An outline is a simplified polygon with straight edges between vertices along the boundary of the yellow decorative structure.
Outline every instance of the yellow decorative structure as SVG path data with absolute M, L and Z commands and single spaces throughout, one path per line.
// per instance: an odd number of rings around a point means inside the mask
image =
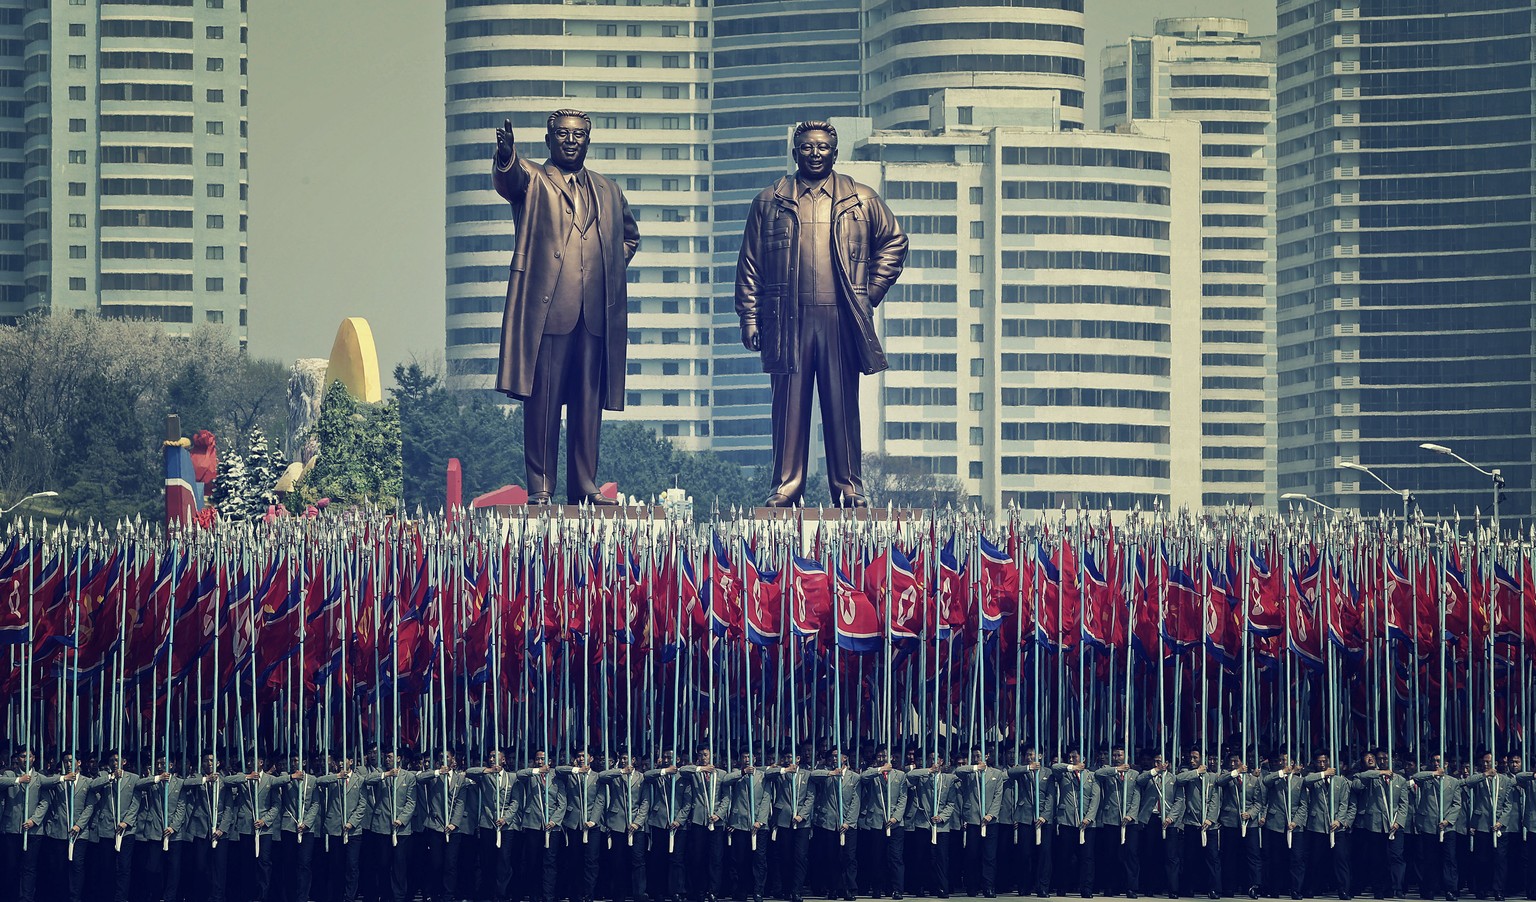
M 328 386 L 339 379 L 356 400 L 367 403 L 378 403 L 384 399 L 376 349 L 370 326 L 364 317 L 349 317 L 344 320 L 338 330 L 330 356 L 324 384 Z

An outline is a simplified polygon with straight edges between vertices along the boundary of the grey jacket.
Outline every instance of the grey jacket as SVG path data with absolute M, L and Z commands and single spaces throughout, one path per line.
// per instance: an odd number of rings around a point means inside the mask
M 1085 770 L 1075 771 L 1065 764 L 1058 763 L 1052 767 L 1057 790 L 1055 825 L 1076 828 L 1086 821 L 1090 826 L 1097 821 L 1100 799 L 1098 781 L 1092 772 Z
M 904 771 L 894 768 L 883 774 L 879 768 L 869 768 L 862 775 L 863 797 L 860 804 L 860 829 L 883 829 L 887 823 L 893 821 L 899 826 L 905 822 L 908 803 L 907 779 Z
M 552 769 L 542 771 L 532 768 L 525 768 L 517 774 L 524 793 L 519 808 L 523 830 L 543 832 L 548 824 L 560 825 L 564 819 L 567 803 L 565 782 L 557 772 Z
M 1358 784 L 1356 825 L 1367 832 L 1394 834 L 1409 821 L 1409 786 L 1404 778 L 1396 774 L 1388 775 L 1380 770 L 1367 770 L 1357 775 Z
M 817 770 L 812 773 L 817 782 L 817 799 L 813 817 L 815 827 L 827 830 L 837 830 L 844 827 L 852 828 L 857 826 L 860 800 L 859 789 L 861 778 L 860 773 L 851 769 L 843 769 L 839 774 L 829 770 Z
M 1515 825 L 1513 816 L 1513 792 L 1516 780 L 1500 772 L 1490 777 L 1481 773 L 1472 776 L 1462 784 L 1470 790 L 1472 803 L 1468 821 L 1469 830 L 1476 832 L 1490 832 L 1496 828 L 1506 830 Z
M 722 778 L 721 790 L 726 796 L 726 809 L 723 819 L 727 828 L 733 831 L 752 831 L 757 823 L 767 825 L 772 813 L 770 794 L 767 790 L 764 771 L 755 767 L 750 775 L 739 770 L 732 770 Z
M 1104 766 L 1094 772 L 1099 785 L 1100 802 L 1096 825 L 1101 826 L 1121 826 L 1124 821 L 1140 824 L 1140 795 L 1139 772 L 1129 768 L 1122 773 L 1113 766 Z
M 367 783 L 367 773 L 359 769 L 344 775 L 333 773 L 318 778 L 316 782 L 321 787 L 324 797 L 322 817 L 324 830 L 327 835 L 339 837 L 345 833 L 349 838 L 359 838 L 371 819 L 371 790 Z M 348 824 L 352 825 L 350 830 L 346 829 Z
M 650 800 L 644 772 L 631 768 L 627 774 L 621 769 L 611 769 L 603 772 L 600 776 L 605 805 L 600 823 L 610 832 L 624 834 L 634 825 L 639 833 L 646 830 Z
M 1266 796 L 1260 775 L 1253 773 L 1235 773 L 1231 771 L 1223 771 L 1217 777 L 1215 782 L 1219 790 L 1218 824 L 1224 828 L 1238 828 L 1242 826 L 1244 812 L 1248 815 L 1248 823 L 1256 829 L 1266 807 Z
M 1414 830 L 1421 834 L 1438 836 L 1441 822 L 1446 822 L 1448 834 L 1455 832 L 1457 823 L 1463 819 L 1460 781 L 1448 775 L 1438 776 L 1432 771 L 1422 771 L 1412 775 L 1412 781 L 1417 790 L 1413 805 L 1412 822 Z
M 370 774 L 366 779 L 374 789 L 374 802 L 372 812 L 372 822 L 368 828 L 372 832 L 387 835 L 394 833 L 398 835 L 412 835 L 417 800 L 416 779 L 414 772 L 401 770 L 394 777 L 381 773 Z M 399 821 L 402 825 L 398 828 L 392 827 L 392 821 Z
M 909 773 L 909 800 L 918 801 L 921 814 L 918 829 L 935 829 L 940 833 L 947 833 L 962 826 L 959 815 L 959 781 L 953 773 L 942 771 L 935 773 L 927 768 Z M 939 819 L 937 823 L 933 821 L 935 817 Z
M 960 782 L 962 818 L 967 826 L 981 825 L 984 817 L 990 817 L 995 823 L 1000 813 L 1002 790 L 1008 774 L 1000 769 L 988 767 L 979 769 L 974 765 L 965 765 L 956 768 L 956 775 Z
M 68 839 L 72 828 L 79 827 L 79 838 L 89 840 L 93 838 L 88 830 L 96 795 L 94 790 L 97 783 L 96 778 L 80 776 L 71 781 L 61 781 L 52 785 L 48 791 L 52 794 L 47 818 L 43 824 L 42 835 L 58 840 Z
M 141 795 L 137 790 L 140 784 L 152 778 L 141 778 L 134 774 L 125 772 L 121 778 L 116 778 L 103 771 L 95 787 L 97 797 L 93 812 L 91 831 L 97 840 L 115 840 L 117 823 L 127 824 L 122 835 L 132 839 L 136 826 Z
M 505 831 L 517 830 L 520 826 L 520 809 L 522 800 L 521 781 L 516 772 L 505 770 L 493 772 L 485 768 L 470 768 L 466 773 L 476 781 L 479 788 L 480 818 L 480 829 L 492 830 L 497 829 L 497 821 L 501 821 L 500 830 Z
M 437 834 L 446 833 L 448 825 L 453 825 L 455 833 L 470 834 L 478 823 L 478 812 L 468 805 L 472 780 L 463 770 L 452 770 L 445 775 L 434 770 L 419 772 L 416 776 L 418 789 L 425 803 L 424 829 Z
M 1284 774 L 1278 771 L 1265 774 L 1263 781 L 1267 796 L 1267 803 L 1263 818 L 1263 825 L 1266 830 L 1284 834 L 1292 823 L 1299 831 L 1306 825 L 1308 795 L 1301 776 L 1296 774 Z
M 1308 790 L 1306 831 L 1316 833 L 1330 833 L 1330 816 L 1341 824 L 1341 829 L 1349 829 L 1355 818 L 1354 782 L 1345 776 L 1337 775 L 1325 779 L 1321 774 L 1313 772 L 1303 778 Z
M 691 816 L 693 783 L 691 777 L 680 770 L 667 774 L 666 769 L 652 769 L 645 776 L 650 785 L 651 797 L 649 810 L 652 828 L 669 829 L 673 823 L 681 825 L 690 823 Z

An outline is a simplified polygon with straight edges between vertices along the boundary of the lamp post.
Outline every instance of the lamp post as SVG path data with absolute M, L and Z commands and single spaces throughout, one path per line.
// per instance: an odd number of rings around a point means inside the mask
M 1501 490 L 1506 484 L 1500 468 L 1488 470 L 1474 464 L 1457 454 L 1449 448 L 1435 443 L 1424 442 L 1418 446 L 1422 449 L 1448 456 L 1469 467 L 1481 474 L 1491 479 L 1493 487 L 1493 502 L 1492 525 L 1496 542 L 1499 535 L 1499 498 Z
M 1408 490 L 1396 490 L 1370 468 L 1356 462 L 1342 461 L 1337 464 L 1341 468 L 1365 473 L 1370 476 L 1390 492 L 1401 497 L 1403 508 L 1403 530 L 1406 537 L 1408 525 L 1410 508 L 1416 497 Z
M 1337 509 L 1313 498 L 1307 494 L 1301 493 L 1286 493 L 1281 495 L 1281 500 L 1296 500 L 1309 502 L 1317 506 L 1334 514 L 1338 513 Z
M 58 495 L 58 492 L 49 490 L 30 494 L 20 499 L 9 507 L 0 510 L 0 516 L 7 514 L 34 499 L 48 497 L 54 497 Z

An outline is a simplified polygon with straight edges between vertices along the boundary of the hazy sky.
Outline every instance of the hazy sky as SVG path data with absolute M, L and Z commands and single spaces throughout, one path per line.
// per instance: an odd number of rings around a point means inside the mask
M 261 357 L 327 356 L 340 319 L 356 314 L 370 319 L 386 377 L 397 361 L 441 358 L 444 336 L 444 4 L 439 0 L 265 0 L 250 5 L 250 350 Z M 1256 34 L 1274 31 L 1275 0 L 1087 0 L 1089 119 L 1096 120 L 1098 49 L 1131 33 L 1150 33 L 1156 18 L 1191 14 L 1248 17 Z

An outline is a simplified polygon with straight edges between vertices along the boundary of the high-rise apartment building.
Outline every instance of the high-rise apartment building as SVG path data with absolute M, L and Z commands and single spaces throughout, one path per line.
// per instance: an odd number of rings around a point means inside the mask
M 1274 348 L 1275 63 L 1273 37 L 1251 37 L 1245 20 L 1222 18 L 1159 19 L 1152 36 L 1137 36 L 1103 51 L 1102 125 L 1107 129 L 1145 120 L 1187 120 L 1199 123 L 1201 188 L 1199 213 L 1201 250 L 1200 339 L 1202 506 L 1275 504 L 1277 369 Z
M 1199 506 L 1199 129 L 1194 123 L 1150 121 L 1112 133 L 1060 129 L 1055 93 L 1035 90 L 945 89 L 932 99 L 929 130 L 877 131 L 845 148 L 844 171 L 880 191 L 910 236 L 907 271 L 876 312 L 891 369 L 863 380 L 865 449 L 914 462 L 924 472 L 956 478 L 970 497 L 997 510 L 1011 504 L 1033 509 L 1113 505 L 1116 509 Z
M 490 390 L 494 383 L 514 226 L 509 205 L 493 191 L 490 175 L 495 129 L 511 117 L 519 153 L 542 162 L 547 116 L 557 108 L 580 108 L 592 118 L 592 145 L 587 163 L 622 187 L 641 231 L 641 246 L 628 272 L 629 344 L 625 410 L 609 419 L 642 422 L 687 450 L 703 448 L 709 440 L 710 70 L 709 8 L 690 4 L 654 2 L 630 5 L 450 2 L 447 14 L 447 359 L 451 386 L 468 390 Z
M 1486 468 L 1500 467 L 1508 482 L 1505 516 L 1533 513 L 1533 353 L 1536 280 L 1533 256 L 1533 12 L 1530 0 L 1279 0 L 1278 205 L 1279 489 L 1309 494 L 1333 506 L 1396 510 L 1396 502 L 1366 476 L 1338 468 L 1342 461 L 1369 466 L 1396 488 L 1414 490 L 1426 514 L 1444 516 L 1491 507 L 1488 481 L 1460 463 L 1419 449 L 1420 442 L 1435 442 Z
M 0 318 L 11 319 L 35 310 L 93 312 L 103 316 L 161 322 L 174 331 L 199 323 L 223 324 L 246 341 L 247 97 L 246 17 L 243 0 L 33 0 L 0 5 L 0 69 L 8 72 L 0 102 Z

